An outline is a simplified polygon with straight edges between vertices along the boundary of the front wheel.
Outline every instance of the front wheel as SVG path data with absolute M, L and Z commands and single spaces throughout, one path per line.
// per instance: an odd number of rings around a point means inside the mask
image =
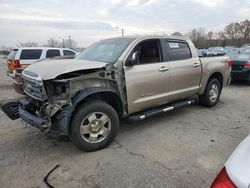
M 221 92 L 222 87 L 220 83 L 217 79 L 213 78 L 208 81 L 208 82 L 205 90 L 203 94 L 204 95 L 199 96 L 200 104 L 204 106 L 211 107 L 215 106 L 219 100 Z
M 112 142 L 116 135 L 118 131 L 119 127 L 119 120 L 117 112 L 113 108 L 113 107 L 106 103 L 102 101 L 89 101 L 82 104 L 78 109 L 76 113 L 73 118 L 70 129 L 70 135 L 74 144 L 81 150 L 88 151 L 95 151 L 104 148 Z

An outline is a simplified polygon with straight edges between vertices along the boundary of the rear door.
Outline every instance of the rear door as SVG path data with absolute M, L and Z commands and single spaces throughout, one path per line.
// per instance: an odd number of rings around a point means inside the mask
M 59 49 L 48 49 L 46 53 L 46 58 L 53 58 L 57 56 L 61 56 Z
M 63 50 L 63 55 L 66 56 L 75 56 L 75 52 L 74 52 L 70 50 Z
M 133 49 L 129 55 L 128 59 L 132 56 L 133 52 L 138 51 L 140 55 L 138 64 L 131 66 L 124 66 L 126 85 L 128 108 L 129 113 L 131 113 L 139 111 L 166 103 L 167 103 L 167 94 L 169 82 L 168 62 L 164 62 L 163 59 L 161 45 L 160 40 L 156 39 L 149 39 L 138 43 Z
M 21 51 L 20 58 L 20 63 L 22 67 L 25 67 L 39 60 L 40 60 L 41 55 L 42 53 L 42 49 L 24 49 Z
M 169 83 L 169 101 L 173 101 L 187 98 L 188 97 L 194 95 L 198 92 L 201 76 L 201 65 L 199 57 L 193 57 L 189 45 L 186 41 L 182 40 L 165 40 L 165 46 L 164 44 L 166 54 L 169 64 L 169 72 L 170 76 Z

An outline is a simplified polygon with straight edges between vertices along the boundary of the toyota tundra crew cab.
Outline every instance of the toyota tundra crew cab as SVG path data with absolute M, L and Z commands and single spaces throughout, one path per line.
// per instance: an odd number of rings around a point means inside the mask
M 19 99 L 15 102 L 9 102 L 2 106 L 2 110 L 13 120 L 20 117 L 24 122 L 35 127 L 62 135 L 69 135 L 75 145 L 81 150 L 92 151 L 104 148 L 112 141 L 118 132 L 120 118 L 127 118 L 134 121 L 143 120 L 153 115 L 167 112 L 174 109 L 194 103 L 193 96 L 199 96 L 200 104 L 209 107 L 215 106 L 220 97 L 222 87 L 228 85 L 230 81 L 230 71 L 232 62 L 225 57 L 213 57 L 199 58 L 195 46 L 189 39 L 180 37 L 165 37 L 148 36 L 146 37 L 127 37 L 106 39 L 92 45 L 74 59 L 56 60 L 47 60 L 30 65 L 22 73 L 22 81 L 26 96 Z

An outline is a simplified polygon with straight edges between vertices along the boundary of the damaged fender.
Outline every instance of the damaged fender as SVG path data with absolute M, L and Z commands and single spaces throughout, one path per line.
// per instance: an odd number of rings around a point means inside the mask
M 58 131 L 62 135 L 69 135 L 69 130 L 72 117 L 73 114 L 79 103 L 88 97 L 93 94 L 104 93 L 110 93 L 110 95 L 115 95 L 116 97 L 116 99 L 117 107 L 121 108 L 116 110 L 118 110 L 122 113 L 123 106 L 119 94 L 115 91 L 114 90 L 103 87 L 93 87 L 91 88 L 87 88 L 80 91 L 72 98 L 72 104 L 64 107 L 62 108 L 61 112 L 56 115 L 52 119 L 52 123 L 51 130 Z

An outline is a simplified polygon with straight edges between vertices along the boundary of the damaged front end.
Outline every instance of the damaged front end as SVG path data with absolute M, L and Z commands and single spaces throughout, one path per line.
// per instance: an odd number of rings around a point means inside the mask
M 65 128 L 67 123 L 68 125 L 71 112 L 70 107 L 65 107 L 65 111 L 63 106 L 70 104 L 70 80 L 57 80 L 43 81 L 41 77 L 34 73 L 24 70 L 22 76 L 22 82 L 24 90 L 26 96 L 18 99 L 14 101 L 9 102 L 1 106 L 2 111 L 11 119 L 14 120 L 20 118 L 27 124 L 40 129 L 44 130 L 48 129 L 63 135 L 67 135 L 69 131 Z
M 20 117 L 25 123 L 40 129 L 43 130 L 47 130 L 60 135 L 68 135 L 71 116 L 76 106 L 75 100 L 80 91 L 95 87 L 112 88 L 117 91 L 114 73 L 115 74 L 113 70 L 108 70 L 106 68 L 71 72 L 66 74 L 62 74 L 54 79 L 43 81 L 41 77 L 35 73 L 24 70 L 22 74 L 22 83 L 26 96 L 18 99 L 17 101 L 13 101 L 6 104 L 1 107 L 4 112 L 10 119 L 14 120 Z

